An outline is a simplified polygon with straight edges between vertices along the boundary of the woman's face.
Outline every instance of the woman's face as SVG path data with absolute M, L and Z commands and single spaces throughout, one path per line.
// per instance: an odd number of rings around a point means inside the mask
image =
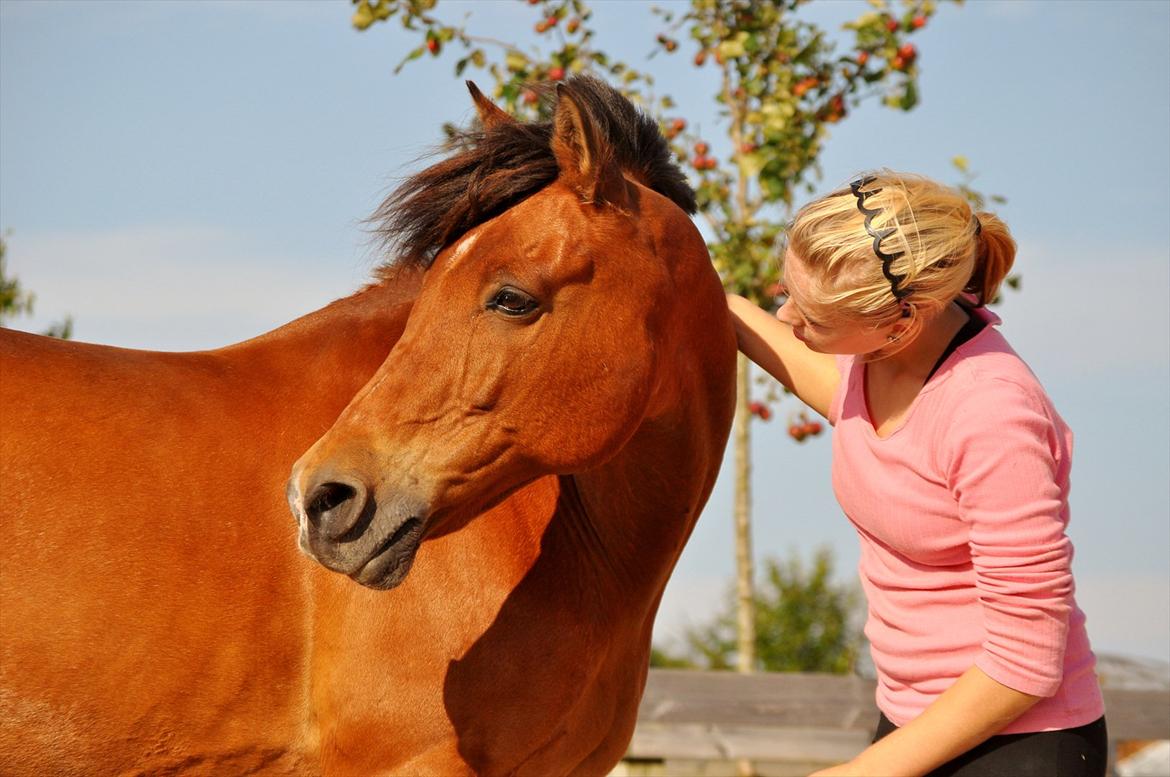
M 784 283 L 787 299 L 776 314 L 779 320 L 792 326 L 794 335 L 813 351 L 829 354 L 852 355 L 870 353 L 888 345 L 890 335 L 895 331 L 897 324 L 875 329 L 862 324 L 843 322 L 831 315 L 831 310 L 817 299 L 816 287 L 802 261 L 790 249 L 785 256 Z

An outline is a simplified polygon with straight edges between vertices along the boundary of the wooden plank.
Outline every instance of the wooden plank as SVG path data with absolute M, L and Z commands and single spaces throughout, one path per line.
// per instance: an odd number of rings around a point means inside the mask
M 744 675 L 728 672 L 652 669 L 650 673 L 639 710 L 639 722 L 680 723 L 686 722 L 757 726 L 871 730 L 876 723 L 876 711 L 873 701 L 875 682 L 853 676 L 807 673 L 767 673 Z
M 627 753 L 627 758 L 643 759 L 660 758 L 718 761 L 739 759 L 835 763 L 849 760 L 869 743 L 869 735 L 861 731 L 811 727 L 774 727 L 726 725 L 639 723 Z
M 1105 689 L 1103 691 L 1106 709 L 1106 720 L 1110 739 L 1115 741 L 1170 739 L 1170 690 Z
M 809 673 L 763 673 L 749 676 L 728 672 L 651 669 L 639 710 L 638 728 L 653 724 L 694 724 L 721 731 L 735 729 L 804 729 L 822 731 L 848 731 L 870 733 L 876 724 L 877 712 L 873 701 L 875 682 L 857 677 Z M 1114 740 L 1149 739 L 1170 739 L 1170 690 L 1104 689 L 1110 738 Z

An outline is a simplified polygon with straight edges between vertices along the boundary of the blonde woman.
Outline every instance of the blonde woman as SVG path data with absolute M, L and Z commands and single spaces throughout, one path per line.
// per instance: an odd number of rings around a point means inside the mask
M 995 328 L 1000 319 L 986 309 L 1012 265 L 1016 247 L 1005 225 L 991 213 L 974 213 L 959 193 L 922 177 L 880 170 L 802 208 L 788 231 L 784 271 L 787 299 L 775 317 L 735 294 L 728 298 L 741 350 L 834 425 L 832 478 L 837 498 L 861 539 L 860 573 L 869 608 L 866 630 L 878 675 L 877 702 L 881 715 L 874 743 L 852 761 L 818 775 L 1104 775 L 1107 754 L 1103 706 L 1083 614 L 1076 606 L 1071 571 L 1072 548 L 1066 533 L 1072 436 L 1038 381 Z

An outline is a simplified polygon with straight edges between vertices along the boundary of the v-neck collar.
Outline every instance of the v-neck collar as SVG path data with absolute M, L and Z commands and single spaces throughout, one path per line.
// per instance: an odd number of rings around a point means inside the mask
M 876 440 L 885 441 L 895 436 L 908 425 L 921 398 L 947 379 L 949 372 L 946 368 L 958 359 L 975 342 L 981 339 L 992 327 L 1001 323 L 1001 318 L 984 307 L 966 309 L 969 319 L 952 340 L 911 402 L 897 425 L 885 435 L 879 434 L 873 421 L 867 388 L 867 366 L 865 362 L 855 362 L 855 369 L 851 371 L 850 382 L 857 381 L 850 388 L 860 392 L 862 413 L 867 432 Z M 964 330 L 979 325 L 979 330 L 954 347 L 950 347 Z

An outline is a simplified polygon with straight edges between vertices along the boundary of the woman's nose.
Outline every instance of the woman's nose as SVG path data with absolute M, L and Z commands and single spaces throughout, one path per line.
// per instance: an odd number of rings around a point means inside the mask
M 786 300 L 776 312 L 777 319 L 794 327 L 801 322 L 799 315 L 796 314 L 790 301 Z

